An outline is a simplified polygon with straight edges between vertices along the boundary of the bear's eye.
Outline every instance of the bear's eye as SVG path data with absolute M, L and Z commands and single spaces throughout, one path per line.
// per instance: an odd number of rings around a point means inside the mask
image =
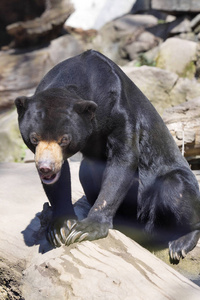
M 71 140 L 71 136 L 67 134 L 65 134 L 62 138 L 59 144 L 61 147 L 65 147 L 68 146 Z
M 37 145 L 39 143 L 39 139 L 36 134 L 37 133 L 31 133 L 30 138 L 30 140 L 33 145 Z

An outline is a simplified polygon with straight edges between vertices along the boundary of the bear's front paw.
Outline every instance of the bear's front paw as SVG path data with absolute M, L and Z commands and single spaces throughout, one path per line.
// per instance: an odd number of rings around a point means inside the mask
M 89 240 L 89 241 L 107 237 L 110 226 L 108 223 L 99 223 L 94 221 L 87 218 L 85 219 L 81 221 L 76 221 L 73 225 L 68 236 L 67 237 L 65 241 L 65 245 L 69 245 L 76 242 L 80 242 L 84 240 Z
M 63 244 L 65 244 L 65 242 L 70 232 L 76 224 L 76 220 L 66 220 L 66 217 L 61 217 L 63 218 L 59 218 L 51 223 L 47 231 L 47 238 L 51 245 L 55 247 L 59 247 Z

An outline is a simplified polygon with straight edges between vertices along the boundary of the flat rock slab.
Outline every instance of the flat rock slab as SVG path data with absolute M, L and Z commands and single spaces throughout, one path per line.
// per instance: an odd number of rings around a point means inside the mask
M 182 299 L 200 299 L 200 288 L 142 247 L 118 231 L 111 230 L 107 238 L 92 242 L 85 242 L 74 244 L 68 247 L 53 249 L 48 244 L 43 235 L 39 235 L 40 229 L 39 213 L 46 198 L 33 163 L 25 164 L 6 163 L 0 165 L 0 236 L 1 240 L 0 249 L 0 299 L 17 299 L 34 300 L 52 299 L 66 300 L 81 299 L 85 300 L 96 299 L 103 299 L 107 300 L 116 299 Z M 71 162 L 73 201 L 77 200 L 82 196 L 83 192 L 77 177 L 80 162 Z

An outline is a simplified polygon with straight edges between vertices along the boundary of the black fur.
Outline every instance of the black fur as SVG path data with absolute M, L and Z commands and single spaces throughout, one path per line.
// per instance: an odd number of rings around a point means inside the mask
M 44 184 L 44 188 L 53 208 L 54 214 L 54 220 L 49 229 L 49 238 L 52 243 L 59 246 L 61 241 L 67 244 L 85 239 L 92 240 L 106 236 L 109 228 L 113 227 L 113 219 L 118 209 L 136 218 L 145 224 L 146 231 L 166 229 L 175 232 L 179 232 L 181 237 L 175 241 L 170 242 L 170 254 L 172 260 L 178 260 L 193 248 L 197 243 L 200 233 L 200 197 L 198 184 L 186 161 L 182 156 L 171 135 L 161 118 L 149 101 L 135 85 L 122 71 L 116 64 L 98 52 L 90 50 L 78 56 L 69 59 L 55 66 L 42 80 L 37 88 L 34 96 L 26 99 L 20 97 L 16 100 L 19 116 L 19 124 L 23 140 L 34 153 L 36 147 L 30 141 L 30 135 L 33 131 L 38 134 L 42 140 L 56 140 L 65 134 L 70 134 L 71 140 L 70 144 L 63 149 L 63 156 L 65 161 L 60 178 L 55 184 L 49 186 Z M 70 176 L 68 167 L 67 158 L 80 150 L 84 157 L 80 170 L 80 179 L 87 197 L 92 206 L 87 218 L 82 221 L 74 221 L 66 222 L 67 218 L 75 219 L 71 203 L 71 197 Z M 64 238 L 60 232 L 60 228 L 64 228 Z

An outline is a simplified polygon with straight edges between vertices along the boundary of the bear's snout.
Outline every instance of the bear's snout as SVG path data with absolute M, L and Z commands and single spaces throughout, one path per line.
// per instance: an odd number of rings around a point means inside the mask
M 36 148 L 35 157 L 35 161 L 37 169 L 41 179 L 44 184 L 52 184 L 56 182 L 59 179 L 62 165 L 63 163 L 63 159 L 62 150 L 58 143 L 56 142 L 52 142 L 40 141 Z

